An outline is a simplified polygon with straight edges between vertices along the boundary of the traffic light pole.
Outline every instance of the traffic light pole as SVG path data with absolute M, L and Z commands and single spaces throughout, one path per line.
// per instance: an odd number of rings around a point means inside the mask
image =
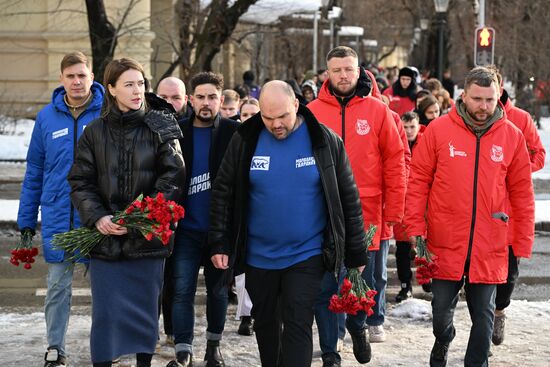
M 485 0 L 479 0 L 478 22 L 478 27 L 484 27 L 485 25 Z
M 438 23 L 439 27 L 438 44 L 438 58 L 437 77 L 441 82 L 443 79 L 443 65 L 444 43 L 444 38 L 445 34 L 444 29 L 446 24 L 445 17 L 445 13 L 442 12 L 437 14 L 439 18 Z

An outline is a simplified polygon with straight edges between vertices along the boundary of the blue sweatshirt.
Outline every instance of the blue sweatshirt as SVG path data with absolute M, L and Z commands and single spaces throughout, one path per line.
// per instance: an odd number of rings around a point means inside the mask
M 303 123 L 285 139 L 278 140 L 264 128 L 260 134 L 250 170 L 250 194 L 248 224 L 247 263 L 252 266 L 264 269 L 284 269 L 321 253 L 324 230 L 327 222 L 327 209 L 319 173 L 313 155 L 309 133 L 306 125 Z

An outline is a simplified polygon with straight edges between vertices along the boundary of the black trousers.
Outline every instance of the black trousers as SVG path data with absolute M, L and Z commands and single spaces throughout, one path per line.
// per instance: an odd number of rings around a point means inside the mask
M 402 288 L 411 288 L 411 281 L 412 277 L 411 262 L 414 258 L 411 258 L 411 243 L 407 241 L 396 241 L 396 262 L 398 277 L 400 281 Z
M 513 252 L 512 246 L 509 246 L 509 254 L 508 273 L 507 282 L 502 284 L 497 284 L 496 301 L 495 299 L 496 306 L 496 310 L 500 311 L 504 309 L 509 306 L 514 288 L 519 275 L 519 262 Z
M 165 268 L 163 288 L 160 298 L 161 298 L 159 310 L 159 313 L 162 309 L 164 327 L 164 331 L 166 335 L 173 335 L 172 320 L 172 305 L 173 301 L 174 287 L 172 265 L 172 261 L 165 261 Z
M 320 290 L 320 284 L 325 271 L 321 254 L 287 268 L 279 270 L 269 270 L 247 266 L 246 272 L 246 288 L 253 304 L 251 314 L 255 321 L 254 328 L 260 355 L 262 367 L 309 367 L 312 362 L 313 341 L 312 336 L 312 326 L 314 315 L 314 305 Z

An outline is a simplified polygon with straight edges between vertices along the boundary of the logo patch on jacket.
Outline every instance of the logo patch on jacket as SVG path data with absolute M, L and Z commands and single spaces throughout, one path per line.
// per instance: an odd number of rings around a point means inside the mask
M 356 122 L 356 131 L 358 135 L 367 135 L 370 131 L 370 126 L 367 120 L 358 119 Z
M 315 165 L 315 158 L 313 157 L 305 157 L 307 158 L 302 158 L 296 159 L 296 164 L 295 168 L 299 168 L 308 166 L 312 166 Z
M 467 157 L 467 153 L 465 151 L 461 151 L 457 150 L 456 149 L 452 143 L 453 142 L 449 142 L 449 149 L 450 157 L 454 158 L 455 156 L 466 157 Z
M 254 156 L 252 159 L 250 170 L 261 170 L 268 171 L 269 169 L 270 160 L 270 156 Z
M 65 129 L 58 130 L 53 132 L 52 135 L 52 139 L 56 139 L 63 136 L 68 135 L 68 128 L 63 128 Z
M 491 150 L 491 159 L 495 162 L 502 162 L 504 157 L 503 152 L 503 148 L 500 146 L 494 145 L 493 143 Z

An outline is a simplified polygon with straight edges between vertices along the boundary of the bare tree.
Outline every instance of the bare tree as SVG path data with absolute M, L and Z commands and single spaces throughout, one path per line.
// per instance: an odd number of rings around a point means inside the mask
M 259 0 L 237 0 L 230 6 L 228 0 L 214 0 L 206 7 L 201 9 L 200 0 L 178 0 L 175 5 L 175 12 L 178 16 L 179 46 L 178 55 L 159 80 L 172 74 L 179 65 L 182 79 L 186 80 L 195 73 L 202 70 L 212 70 L 212 60 L 219 51 L 222 45 L 228 40 L 235 29 L 241 16 L 246 13 L 250 6 L 254 4 Z

